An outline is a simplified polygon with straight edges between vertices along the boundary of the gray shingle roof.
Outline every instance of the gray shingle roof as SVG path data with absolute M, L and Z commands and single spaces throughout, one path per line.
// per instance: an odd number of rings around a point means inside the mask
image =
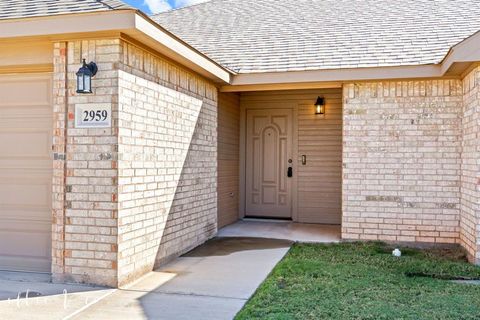
M 439 63 L 452 46 L 480 30 L 480 0 L 257 0 L 213 0 L 205 3 L 160 14 L 153 17 L 161 25 L 225 67 L 241 73 L 311 70 L 368 67 L 416 65 Z
M 57 14 L 72 13 L 96 11 L 103 11 L 107 10 L 133 8 L 119 0 L 0 0 L 0 19 L 4 19 L 21 18 L 37 16 L 44 16 Z

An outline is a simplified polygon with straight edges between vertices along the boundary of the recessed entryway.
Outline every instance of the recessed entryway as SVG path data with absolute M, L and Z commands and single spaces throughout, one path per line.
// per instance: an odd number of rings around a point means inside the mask
M 294 222 L 333 225 L 340 225 L 342 217 L 342 88 L 328 88 L 330 89 L 244 92 L 240 93 L 240 147 L 240 187 L 239 218 L 252 217 L 283 219 L 290 220 Z M 320 96 L 325 108 L 322 114 L 318 114 L 315 105 Z
M 52 82 L 50 74 L 17 75 L 0 76 L 0 234 L 0 270 L 14 270 L 44 272 L 51 272 L 51 230 L 52 226 L 51 217 L 52 161 L 51 156 L 52 134 Z

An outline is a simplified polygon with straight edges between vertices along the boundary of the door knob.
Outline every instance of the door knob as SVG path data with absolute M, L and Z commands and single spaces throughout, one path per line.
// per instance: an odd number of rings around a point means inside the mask
M 291 178 L 293 175 L 293 169 L 292 167 L 288 167 L 287 173 L 287 177 Z

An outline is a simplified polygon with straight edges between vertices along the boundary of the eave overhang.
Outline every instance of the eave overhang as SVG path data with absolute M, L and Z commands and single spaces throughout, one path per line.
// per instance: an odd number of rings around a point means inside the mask
M 62 39 L 67 40 L 72 38 L 91 37 L 95 34 L 101 35 L 111 33 L 124 34 L 175 61 L 185 66 L 220 85 L 230 84 L 232 73 L 218 64 L 160 26 L 138 10 L 128 9 L 124 10 L 100 11 L 87 13 L 65 14 L 28 18 L 0 20 L 0 41 L 27 38 L 47 38 L 53 41 Z
M 216 83 L 222 92 L 234 92 L 264 90 L 275 90 L 340 87 L 346 82 L 361 81 L 448 78 L 461 78 L 465 72 L 480 61 L 480 31 L 452 47 L 441 63 L 437 64 L 404 66 L 372 67 L 363 67 L 344 69 L 250 73 L 236 73 L 222 66 L 163 28 L 140 11 L 132 9 L 101 11 L 85 13 L 63 14 L 39 17 L 0 20 L 0 41 L 20 39 L 28 39 L 34 37 L 46 38 L 54 41 L 97 36 L 114 33 L 118 35 L 124 35 L 156 51 L 178 63 L 183 65 Z
M 234 76 L 230 84 L 221 87 L 221 91 L 226 92 L 233 92 L 252 91 L 321 88 L 330 88 L 341 87 L 345 82 L 360 81 L 397 80 L 416 79 L 459 78 L 463 78 L 465 73 L 480 62 L 480 31 L 452 47 L 445 57 L 439 64 L 417 65 L 410 66 L 366 67 L 343 69 L 300 71 L 254 73 L 240 73 Z

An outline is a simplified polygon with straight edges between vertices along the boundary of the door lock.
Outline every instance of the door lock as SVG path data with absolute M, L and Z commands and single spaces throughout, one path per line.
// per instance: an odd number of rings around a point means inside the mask
M 287 177 L 291 178 L 293 175 L 293 169 L 292 167 L 288 167 L 287 173 Z

